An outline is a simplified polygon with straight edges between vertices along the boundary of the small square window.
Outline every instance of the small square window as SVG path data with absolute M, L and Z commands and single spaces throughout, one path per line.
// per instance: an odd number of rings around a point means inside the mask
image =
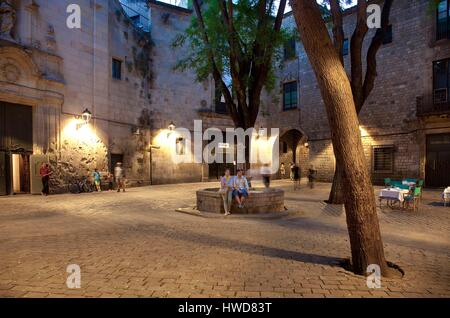
M 376 173 L 393 173 L 394 153 L 394 146 L 373 146 L 373 171 Z
M 114 79 L 121 80 L 122 76 L 121 75 L 122 65 L 122 61 L 121 61 L 117 59 L 113 58 L 112 61 L 112 76 Z
M 389 25 L 384 36 L 382 44 L 387 44 L 392 43 L 393 39 L 392 29 L 392 25 Z

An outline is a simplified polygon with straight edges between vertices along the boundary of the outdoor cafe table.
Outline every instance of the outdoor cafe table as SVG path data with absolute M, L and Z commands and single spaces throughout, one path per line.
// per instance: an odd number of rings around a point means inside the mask
M 447 187 L 442 194 L 442 197 L 444 202 L 444 206 L 446 206 L 448 201 L 450 204 L 450 187 Z
M 387 188 L 381 190 L 379 196 L 380 201 L 381 203 L 381 199 L 391 200 L 401 202 L 405 201 L 404 200 L 404 196 L 409 193 L 409 190 L 405 189 L 395 188 Z

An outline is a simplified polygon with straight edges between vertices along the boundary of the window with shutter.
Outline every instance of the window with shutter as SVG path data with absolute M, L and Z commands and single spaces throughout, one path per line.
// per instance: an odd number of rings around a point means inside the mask
M 373 171 L 376 173 L 389 173 L 393 171 L 394 153 L 394 146 L 374 146 L 373 149 Z
M 122 61 L 121 61 L 117 59 L 113 58 L 112 61 L 112 76 L 114 79 L 121 80 L 122 76 L 121 75 Z

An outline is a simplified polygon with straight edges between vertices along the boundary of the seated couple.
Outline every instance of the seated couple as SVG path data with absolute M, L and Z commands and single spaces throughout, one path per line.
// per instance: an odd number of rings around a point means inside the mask
M 249 196 L 248 192 L 249 188 L 248 182 L 241 169 L 238 170 L 236 176 L 231 176 L 230 169 L 226 169 L 224 176 L 222 176 L 220 181 L 221 185 L 219 192 L 221 193 L 223 200 L 225 215 L 231 214 L 231 210 L 232 200 L 235 199 L 238 205 L 242 210 L 245 199 Z

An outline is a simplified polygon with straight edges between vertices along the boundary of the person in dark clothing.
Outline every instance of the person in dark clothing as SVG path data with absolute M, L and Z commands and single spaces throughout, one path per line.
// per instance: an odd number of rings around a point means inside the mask
M 293 174 L 294 190 L 296 190 L 300 188 L 300 169 L 298 165 L 296 164 L 294 164 L 293 170 Z
M 314 167 L 314 165 L 311 165 L 308 171 L 308 175 L 309 185 L 311 189 L 314 188 L 314 185 L 317 174 L 317 170 Z
M 41 193 L 46 196 L 49 195 L 50 192 L 49 187 L 49 182 L 50 176 L 52 173 L 48 164 L 47 163 L 43 163 L 40 168 L 40 174 L 43 186 L 42 192 Z

